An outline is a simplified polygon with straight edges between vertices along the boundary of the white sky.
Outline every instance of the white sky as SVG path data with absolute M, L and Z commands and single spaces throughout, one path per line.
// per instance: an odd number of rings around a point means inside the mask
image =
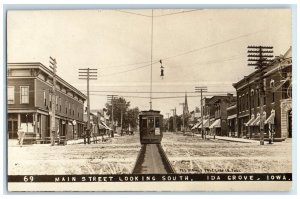
M 151 16 L 151 10 L 125 10 L 137 15 L 113 10 L 78 10 L 76 11 L 10 11 L 8 15 L 7 28 L 8 62 L 40 62 L 48 67 L 49 56 L 56 57 L 58 64 L 58 75 L 86 94 L 86 82 L 78 79 L 78 68 L 90 67 L 98 69 L 98 80 L 91 82 L 91 91 L 149 91 L 151 50 Z M 263 45 L 274 46 L 274 55 L 284 54 L 291 45 L 291 13 L 289 9 L 245 9 L 227 10 L 205 9 L 196 11 L 158 17 L 154 17 L 153 26 L 153 91 L 161 92 L 163 91 L 194 92 L 194 86 L 207 86 L 210 92 L 234 92 L 233 84 L 255 69 L 247 66 L 247 45 Z M 140 96 L 147 97 L 150 93 L 130 93 L 94 92 L 91 96 L 91 109 L 103 108 L 107 100 L 106 94 L 117 94 L 121 96 Z M 176 106 L 178 115 L 182 113 L 182 108 L 178 104 L 184 101 L 184 97 L 159 100 L 153 100 L 153 109 L 161 110 L 164 115 Z M 149 98 L 124 97 L 131 102 L 132 107 L 137 106 L 142 110 L 149 110 Z M 200 97 L 189 97 L 188 102 L 190 111 L 200 104 Z M 184 11 L 185 10 L 154 10 L 154 16 L 169 14 Z M 156 61 L 162 59 L 165 69 L 165 77 L 161 80 L 160 73 L 160 64 Z M 184 93 L 170 94 L 161 94 L 153 93 L 153 97 L 174 96 L 184 96 Z

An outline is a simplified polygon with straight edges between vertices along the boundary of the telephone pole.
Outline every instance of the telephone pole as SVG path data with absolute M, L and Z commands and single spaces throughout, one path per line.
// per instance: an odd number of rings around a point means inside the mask
M 267 66 L 272 60 L 268 58 L 272 58 L 273 48 L 272 46 L 248 46 L 248 58 L 249 56 L 248 62 L 249 60 L 248 66 L 255 66 L 255 69 L 257 69 L 259 73 L 259 92 L 260 112 L 260 145 L 264 145 L 264 125 L 263 108 L 265 95 L 264 86 L 264 80 L 263 82 L 265 72 L 264 70 Z
M 86 131 L 87 131 L 86 135 L 88 140 L 88 144 L 90 144 L 90 104 L 89 87 L 89 81 L 92 80 L 97 80 L 97 69 L 91 68 L 80 68 L 79 71 L 79 79 L 82 80 L 87 80 L 87 119 L 88 119 L 87 123 L 87 127 Z
M 56 122 L 55 124 L 55 120 L 56 112 L 55 106 L 56 88 L 56 75 L 57 63 L 55 58 L 52 58 L 50 55 L 50 66 L 48 66 L 52 69 L 53 79 L 52 91 L 51 100 L 51 120 L 50 125 L 51 135 L 50 133 L 51 139 L 51 146 L 54 146 L 55 142 Z
M 169 117 L 170 113 L 166 113 L 168 117 L 168 133 L 169 131 Z
M 177 131 L 176 118 L 176 107 L 173 109 L 170 110 L 173 111 L 173 128 L 176 133 Z
M 119 96 L 117 95 L 107 95 L 108 104 L 109 103 L 111 103 L 112 109 L 112 113 L 111 120 L 112 128 L 114 124 L 114 112 L 113 114 L 114 107 L 114 103 L 115 97 Z
M 204 139 L 204 130 L 203 117 L 204 113 L 203 108 L 203 92 L 207 92 L 207 87 L 205 86 L 197 86 L 199 87 L 195 87 L 195 92 L 198 93 L 200 92 L 201 93 L 201 97 L 200 101 L 201 111 L 200 109 L 201 113 L 201 117 L 202 131 L 201 129 L 202 133 L 202 139 Z
M 185 118 L 184 114 L 185 114 L 184 110 L 185 106 L 185 103 L 180 103 L 178 104 L 183 106 L 183 115 L 182 113 L 183 121 L 183 135 L 185 135 L 185 123 L 184 125 L 185 121 Z

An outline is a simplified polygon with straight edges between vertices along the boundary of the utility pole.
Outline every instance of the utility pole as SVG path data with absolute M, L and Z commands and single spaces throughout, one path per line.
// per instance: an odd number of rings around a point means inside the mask
M 170 110 L 173 111 L 173 128 L 176 133 L 177 131 L 176 118 L 176 107 L 173 109 Z
M 166 113 L 168 117 L 168 133 L 169 131 L 169 117 L 170 113 Z
M 114 111 L 113 113 L 114 107 L 114 103 L 115 97 L 119 96 L 117 95 L 107 95 L 108 104 L 109 103 L 111 103 L 112 109 L 111 123 L 112 127 L 112 131 L 114 131 Z
M 248 58 L 249 56 L 248 62 L 249 60 L 248 66 L 255 66 L 255 67 L 259 72 L 259 78 L 258 76 L 259 84 L 259 92 L 260 112 L 260 145 L 264 145 L 264 124 L 263 109 L 265 93 L 264 88 L 264 80 L 263 82 L 265 72 L 264 70 L 267 66 L 272 60 L 268 58 L 272 58 L 273 48 L 272 46 L 248 46 Z
M 185 115 L 184 117 L 185 112 L 184 114 L 185 103 L 180 103 L 178 104 L 183 106 L 183 115 L 182 113 L 183 121 L 183 135 L 185 135 L 185 123 L 184 125 L 185 121 Z
M 195 92 L 198 93 L 200 92 L 201 93 L 201 97 L 200 101 L 201 111 L 200 109 L 201 113 L 201 120 L 202 128 L 202 132 L 201 136 L 202 134 L 202 139 L 204 139 L 204 130 L 203 117 L 204 113 L 203 106 L 203 92 L 207 92 L 207 87 L 205 86 L 197 86 L 199 87 L 195 87 Z
M 87 119 L 88 119 L 87 123 L 87 127 L 86 131 L 87 141 L 89 145 L 90 143 L 90 104 L 89 87 L 89 81 L 92 80 L 97 80 L 97 75 L 98 69 L 90 68 L 80 68 L 79 71 L 79 79 L 82 80 L 87 80 Z
M 55 142 L 56 123 L 55 120 L 56 112 L 55 106 L 56 88 L 56 75 L 57 63 L 55 58 L 52 58 L 50 55 L 50 66 L 49 66 L 52 70 L 53 78 L 52 91 L 51 100 L 51 119 L 50 126 L 51 134 L 50 132 L 51 140 L 51 146 L 54 146 Z

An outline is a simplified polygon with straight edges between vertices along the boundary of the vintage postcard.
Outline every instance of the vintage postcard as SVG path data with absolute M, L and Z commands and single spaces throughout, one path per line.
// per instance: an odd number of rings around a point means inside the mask
M 293 183 L 292 166 L 293 117 L 292 106 L 292 12 L 291 8 L 237 9 L 101 9 L 82 10 L 8 10 L 7 17 L 7 182 L 8 192 L 29 191 L 241 191 L 290 191 Z

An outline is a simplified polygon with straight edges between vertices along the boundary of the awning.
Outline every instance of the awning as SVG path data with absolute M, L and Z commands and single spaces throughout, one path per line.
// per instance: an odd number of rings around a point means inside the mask
M 252 114 L 250 119 L 246 124 L 245 122 L 245 126 L 252 126 L 250 125 L 255 119 L 255 118 L 254 114 Z
M 99 122 L 106 128 L 104 129 L 111 130 L 113 130 L 111 128 L 106 125 L 107 124 L 101 121 Z
M 234 114 L 227 117 L 228 121 L 229 119 L 233 119 L 237 117 L 237 114 Z
M 271 112 L 271 114 L 267 119 L 265 122 L 265 124 L 271 123 L 269 124 L 274 124 L 275 112 L 273 109 Z
M 203 120 L 204 126 L 204 128 L 208 128 L 209 126 L 209 122 L 208 121 L 210 120 Z M 200 126 L 199 124 L 198 128 L 202 128 L 202 125 L 200 121 Z
M 258 113 L 256 118 L 255 119 L 250 125 L 251 126 L 259 126 L 260 124 L 260 118 L 261 118 L 259 113 Z M 266 112 L 264 112 L 262 118 L 263 116 L 263 121 L 265 121 L 266 117 Z
M 280 89 L 286 82 L 290 80 L 290 78 L 289 77 L 285 79 L 280 82 L 279 85 L 276 86 L 271 89 L 272 92 L 274 92 Z
M 212 125 L 209 126 L 210 129 L 215 128 L 220 128 L 221 127 L 220 124 L 220 122 L 221 124 L 220 119 L 215 120 L 212 124 Z
M 260 120 L 260 114 L 258 113 L 256 118 L 250 123 L 249 122 L 249 126 L 259 126 Z
M 201 123 L 202 122 L 199 122 L 197 123 L 191 128 L 192 130 L 197 128 Z
M 98 123 L 99 129 L 106 129 L 106 127 L 100 123 Z

